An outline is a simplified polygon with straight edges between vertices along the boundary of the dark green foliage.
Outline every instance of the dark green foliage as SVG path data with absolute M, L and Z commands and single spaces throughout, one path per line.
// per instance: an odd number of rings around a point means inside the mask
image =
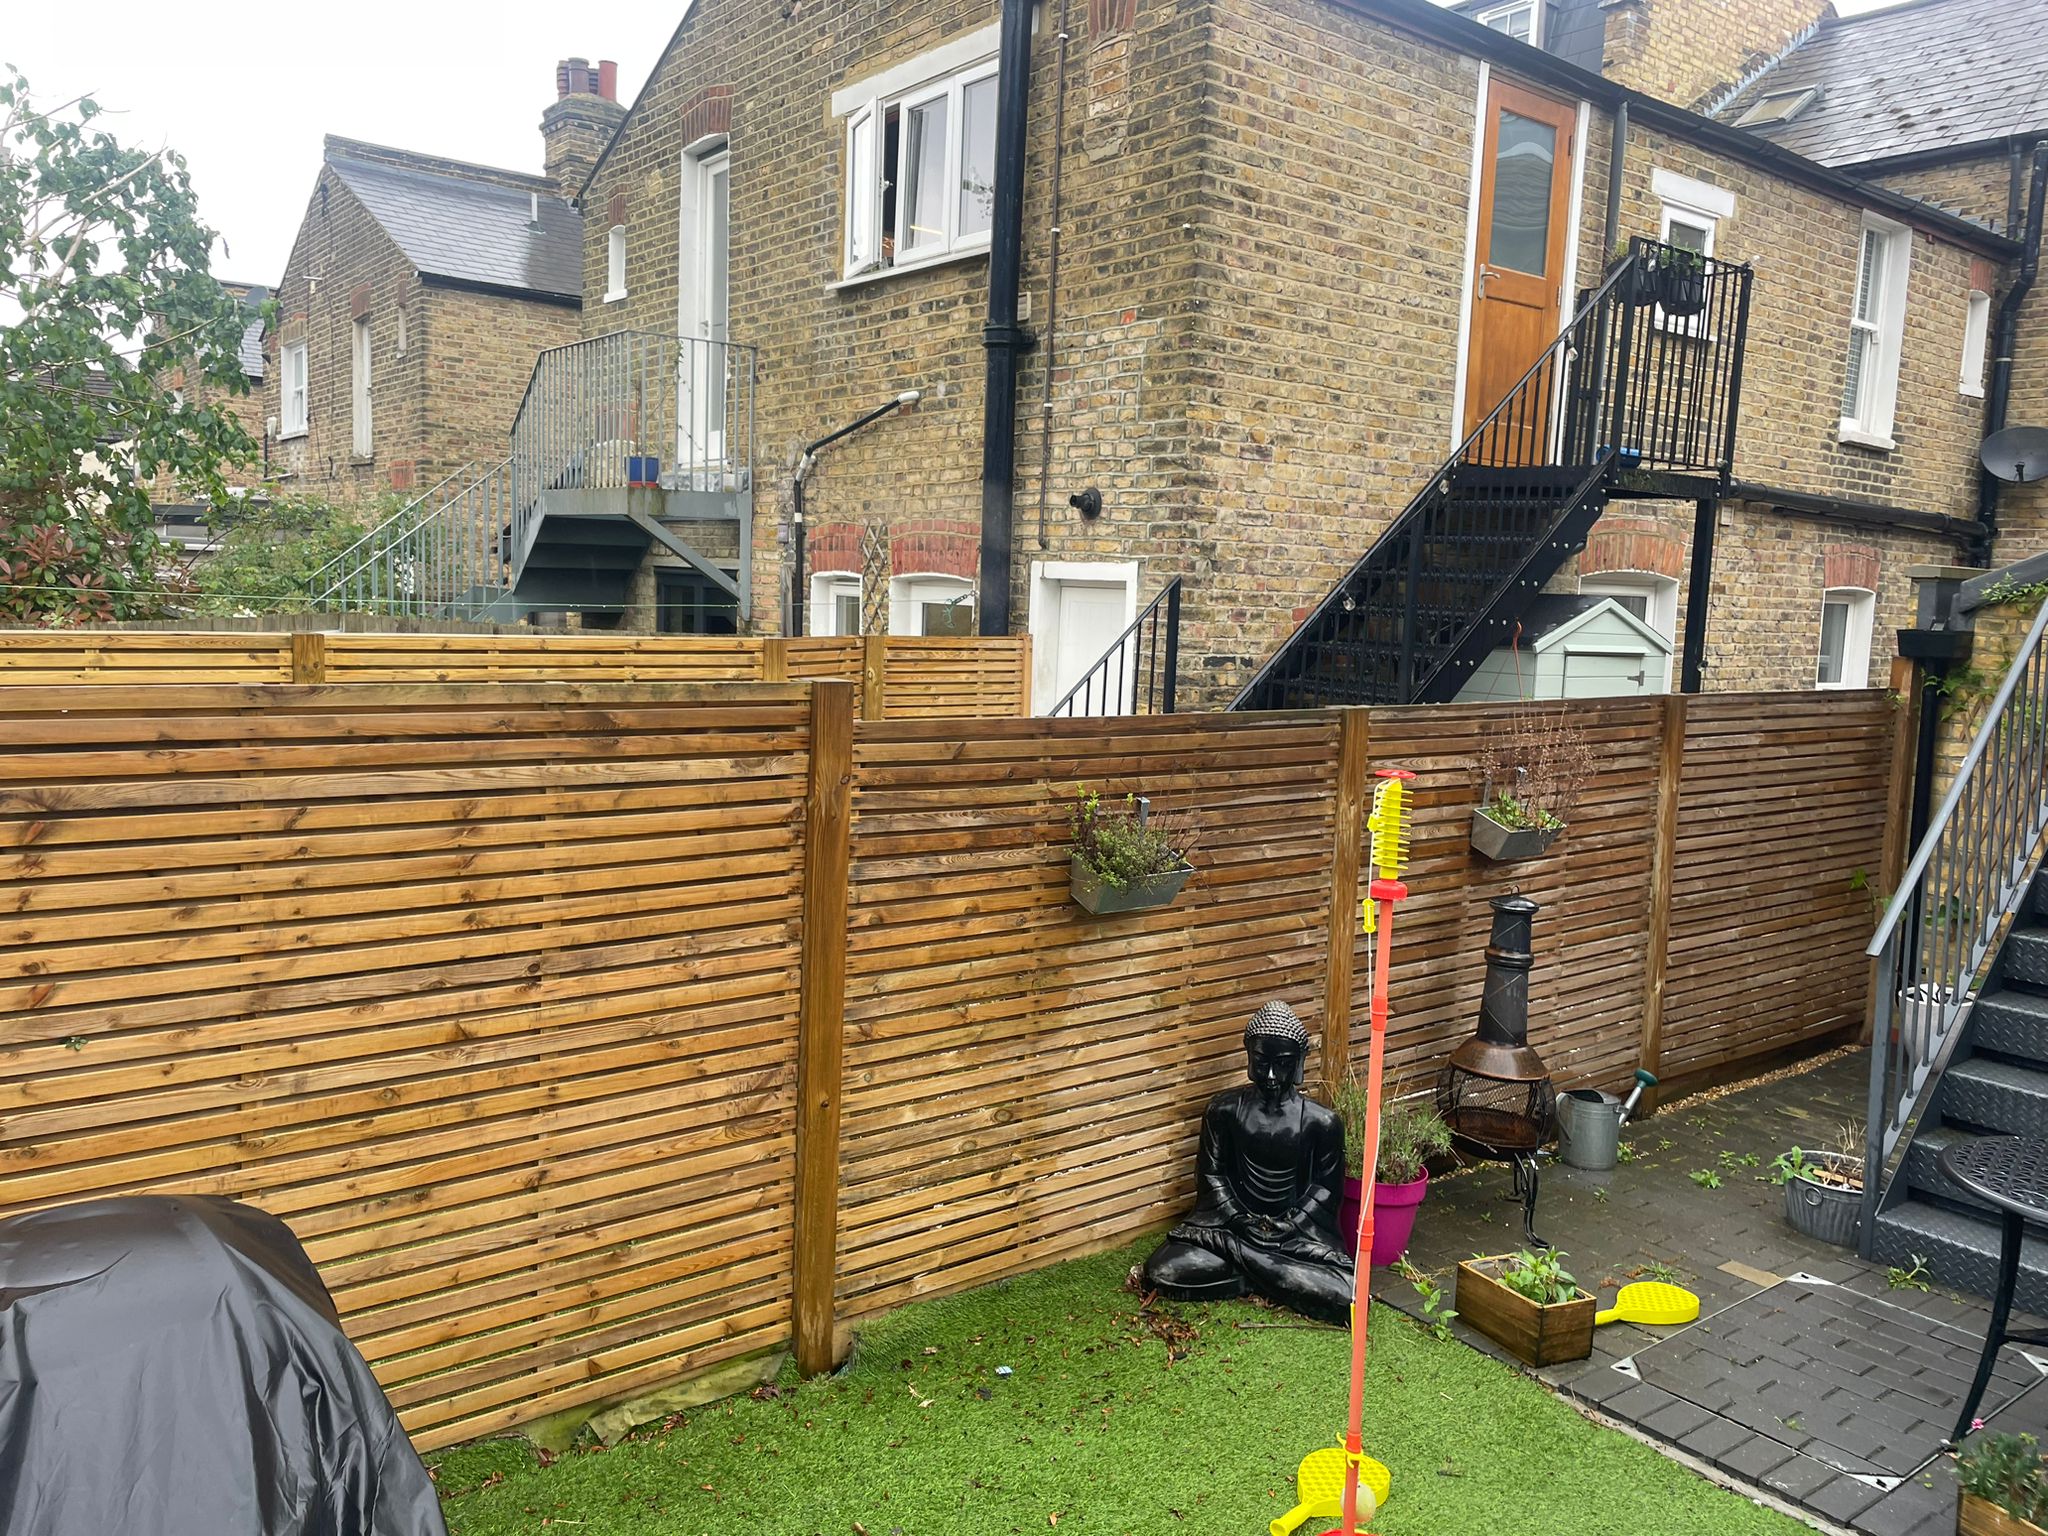
M 1540 1305 L 1556 1305 L 1574 1300 L 1579 1293 L 1574 1276 L 1564 1269 L 1561 1262 L 1567 1255 L 1557 1250 L 1532 1251 L 1524 1250 L 1513 1255 L 1506 1261 L 1499 1278 L 1510 1289 Z
M 1421 1176 L 1428 1159 L 1450 1150 L 1450 1131 L 1427 1097 L 1414 1097 L 1383 1103 L 1376 1179 L 1383 1184 L 1406 1184 Z M 1334 1105 L 1344 1123 L 1347 1171 L 1354 1178 L 1362 1177 L 1367 1097 L 1364 1084 L 1348 1079 L 1337 1087 Z
M 215 552 L 193 569 L 191 609 L 206 615 L 231 615 L 302 611 L 310 606 L 309 584 L 315 571 L 363 537 L 378 515 L 339 509 L 313 498 L 280 498 L 240 504 Z
M 1179 868 L 1185 859 L 1187 839 L 1181 821 L 1165 813 L 1142 816 L 1137 796 L 1128 793 L 1121 802 L 1104 800 L 1097 790 L 1077 785 L 1077 799 L 1071 819 L 1073 849 L 1086 867 L 1111 889 L 1122 890 L 1133 881 Z

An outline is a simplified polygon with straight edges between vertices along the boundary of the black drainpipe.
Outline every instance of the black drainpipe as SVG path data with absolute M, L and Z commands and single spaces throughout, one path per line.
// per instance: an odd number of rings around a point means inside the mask
M 2036 144 L 2032 161 L 2023 254 L 2018 274 L 2000 304 L 1994 326 L 1991 375 L 1986 390 L 1985 433 L 1987 437 L 2006 426 L 2019 312 L 2037 277 L 2043 232 L 2044 192 L 2048 192 L 2048 139 Z M 1978 518 L 1980 529 L 1977 563 L 1988 566 L 1992 558 L 2001 481 L 1980 468 Z
M 1018 324 L 1023 198 L 1029 101 L 1032 0 L 1003 0 L 1000 27 L 996 154 L 989 274 L 989 311 L 984 333 L 986 360 L 979 609 L 979 633 L 1006 636 L 1011 628 L 1011 563 L 1015 456 L 1016 379 L 1019 354 L 1032 344 Z
M 1605 270 L 1620 239 L 1623 182 L 1630 129 L 1629 107 L 1625 100 L 1614 111 L 1604 234 L 1605 248 L 1602 254 L 1601 269 Z

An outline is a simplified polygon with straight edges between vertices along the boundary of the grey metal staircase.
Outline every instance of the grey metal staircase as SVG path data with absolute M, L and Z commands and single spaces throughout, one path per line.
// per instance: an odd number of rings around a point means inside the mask
M 1731 477 L 1751 283 L 1751 270 L 1639 238 L 1577 306 L 1568 325 L 1238 696 L 1233 709 L 1285 709 L 1338 704 L 1432 702 L 1453 698 L 1486 654 L 1509 638 L 1521 613 L 1583 540 L 1612 497 L 1716 496 Z M 1697 314 L 1668 314 L 1660 300 L 1689 284 Z
M 1995 1281 L 2000 1227 L 1986 1206 L 1942 1176 L 1937 1161 L 1942 1149 L 1972 1136 L 1996 1133 L 2048 1136 L 2048 878 L 2042 874 L 2043 839 L 2048 830 L 2048 606 L 2041 607 L 1868 947 L 1875 967 L 1861 1249 L 1865 1256 L 1904 1266 L 1919 1258 L 1940 1283 L 1989 1294 Z M 2023 1255 L 2017 1300 L 2029 1310 L 2048 1313 L 2048 1240 L 2030 1234 Z
M 651 546 L 660 544 L 731 593 L 743 619 L 750 609 L 756 356 L 753 348 L 733 343 L 635 332 L 619 332 L 543 351 L 537 358 L 501 461 L 458 471 L 422 494 L 317 571 L 308 587 L 317 607 L 370 610 L 402 617 L 516 621 L 545 609 L 621 610 L 631 581 Z M 710 541 L 696 529 L 726 524 L 716 543 L 731 547 L 736 573 L 697 549 Z

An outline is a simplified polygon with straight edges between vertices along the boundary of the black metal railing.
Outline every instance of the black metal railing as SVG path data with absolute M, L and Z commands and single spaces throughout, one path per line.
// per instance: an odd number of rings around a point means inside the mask
M 1177 576 L 1157 595 L 1084 675 L 1046 712 L 1049 717 L 1075 717 L 1173 713 L 1175 709 L 1182 583 Z
M 1875 1235 L 1875 1216 L 1915 1119 L 1927 1105 L 1960 1037 L 1988 965 L 2011 920 L 2027 897 L 2048 828 L 2048 607 L 2041 607 L 2015 656 L 1866 950 L 1876 963 L 1870 1006 L 1871 1049 L 1861 1238 L 1867 1255 Z
M 1640 238 L 1581 301 L 1561 334 L 1480 421 L 1387 530 L 1241 693 L 1232 708 L 1263 709 L 1426 700 L 1448 695 L 1556 569 L 1625 474 L 1637 471 L 1714 475 L 1725 487 L 1732 470 L 1751 279 L 1750 269 Z

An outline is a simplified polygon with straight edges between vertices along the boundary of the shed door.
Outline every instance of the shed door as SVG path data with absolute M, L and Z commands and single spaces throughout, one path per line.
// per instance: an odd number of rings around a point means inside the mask
M 1529 370 L 1557 336 L 1561 322 L 1562 292 L 1576 108 L 1496 78 L 1489 88 L 1484 119 L 1470 345 L 1468 355 L 1465 431 L 1473 431 Z M 1538 438 L 1548 425 L 1540 415 L 1522 430 L 1527 441 L 1502 443 L 1495 456 L 1517 463 L 1543 463 L 1547 444 Z
M 1568 643 L 1563 652 L 1559 697 L 1569 699 L 1629 696 L 1661 692 L 1662 660 L 1640 651 L 1572 647 Z

